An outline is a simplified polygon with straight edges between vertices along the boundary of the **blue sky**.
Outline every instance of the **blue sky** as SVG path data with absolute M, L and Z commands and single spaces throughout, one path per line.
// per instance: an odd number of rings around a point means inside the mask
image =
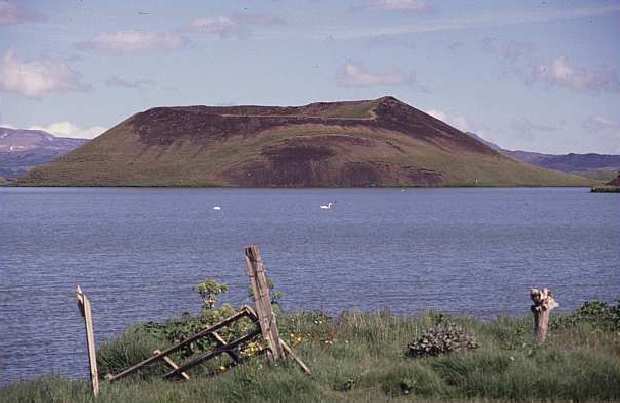
M 162 105 L 213 104 L 266 104 L 293 105 L 325 100 L 366 99 L 390 94 L 463 130 L 471 131 L 506 148 L 556 153 L 575 152 L 620 153 L 620 1 L 433 1 L 429 0 L 289 1 L 184 1 L 0 0 L 0 125 L 24 128 L 41 127 L 57 134 L 75 137 L 92 137 L 141 110 Z

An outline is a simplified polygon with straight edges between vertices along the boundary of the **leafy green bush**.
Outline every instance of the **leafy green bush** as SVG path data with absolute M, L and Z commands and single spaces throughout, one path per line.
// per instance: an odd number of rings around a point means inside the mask
M 408 345 L 408 355 L 415 358 L 429 356 L 436 356 L 453 352 L 477 349 L 479 346 L 477 341 L 474 336 L 467 333 L 459 326 L 449 323 L 441 323 L 427 330 L 423 335 L 413 342 Z
M 236 310 L 233 306 L 226 304 L 216 307 L 219 296 L 228 292 L 228 286 L 213 279 L 208 279 L 196 285 L 194 289 L 200 296 L 202 300 L 202 312 L 196 316 L 186 313 L 180 317 L 162 323 L 148 322 L 143 327 L 151 334 L 167 341 L 171 344 L 176 344 L 190 337 L 196 333 L 218 322 L 235 314 Z M 180 350 L 180 357 L 186 358 L 194 354 L 207 351 L 218 346 L 218 342 L 210 337 L 203 337 L 189 344 Z M 227 341 L 239 336 L 250 329 L 252 323 L 248 318 L 243 318 L 226 327 L 218 330 L 218 334 Z
M 596 300 L 587 301 L 579 308 L 571 314 L 559 316 L 552 318 L 550 327 L 553 329 L 573 327 L 580 323 L 586 323 L 596 328 L 615 331 L 620 330 L 620 300 L 617 300 L 615 304 L 611 304 Z
M 218 295 L 228 292 L 228 287 L 226 284 L 220 283 L 213 279 L 208 279 L 202 282 L 201 282 L 194 287 L 194 289 L 201 297 L 203 301 L 203 309 L 208 310 L 213 309 L 217 301 Z

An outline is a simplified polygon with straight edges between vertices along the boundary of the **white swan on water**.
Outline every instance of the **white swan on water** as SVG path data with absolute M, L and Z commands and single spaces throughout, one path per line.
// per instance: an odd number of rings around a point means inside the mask
M 321 205 L 320 208 L 323 209 L 331 209 L 334 205 L 335 203 L 330 202 L 326 205 Z
M 215 206 L 214 205 L 213 210 L 219 210 L 217 211 L 221 210 L 221 207 L 219 206 Z

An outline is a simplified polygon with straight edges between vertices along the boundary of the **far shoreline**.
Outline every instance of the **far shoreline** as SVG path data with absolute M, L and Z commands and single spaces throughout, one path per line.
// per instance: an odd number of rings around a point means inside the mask
M 418 185 L 388 186 L 358 186 L 354 187 L 350 186 L 281 186 L 251 187 L 242 186 L 228 185 L 144 185 L 136 184 L 114 185 L 94 185 L 86 184 L 82 185 L 74 184 L 20 184 L 8 182 L 0 184 L 0 188 L 103 188 L 161 188 L 184 189 L 255 189 L 259 190 L 276 189 L 288 189 L 292 190 L 307 189 L 406 189 L 456 189 L 460 188 L 465 189 L 491 189 L 498 188 L 505 189 L 512 188 L 516 189 L 521 188 L 570 188 L 599 189 L 605 187 L 595 183 L 587 185 L 523 185 L 453 185 L 431 186 Z

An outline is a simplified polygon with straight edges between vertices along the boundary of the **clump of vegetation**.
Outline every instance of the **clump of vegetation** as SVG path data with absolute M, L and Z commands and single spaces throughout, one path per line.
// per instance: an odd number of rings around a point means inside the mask
M 616 331 L 620 330 L 620 300 L 615 301 L 615 304 L 610 304 L 606 302 L 595 300 L 586 302 L 574 312 L 570 314 L 557 317 L 551 321 L 551 329 L 573 327 L 577 324 L 581 324 L 586 323 L 595 328 Z
M 131 327 L 124 332 L 120 337 L 111 340 L 107 340 L 97 348 L 97 364 L 100 375 L 104 376 L 109 373 L 115 373 L 151 356 L 154 350 L 162 348 L 165 344 L 165 340 L 153 334 L 150 330 L 149 325 L 140 324 Z M 147 378 L 159 373 L 165 368 L 159 361 L 139 372 L 138 377 Z
M 277 322 L 280 336 L 293 346 L 296 354 L 312 369 L 312 376 L 307 376 L 288 360 L 270 366 L 261 356 L 249 358 L 262 346 L 250 342 L 240 350 L 242 357 L 248 358 L 244 364 L 225 371 L 218 371 L 220 363 L 206 363 L 189 371 L 191 379 L 182 383 L 161 379 L 165 364 L 157 364 L 112 384 L 101 382 L 101 391 L 96 403 L 121 402 L 156 402 L 167 403 L 205 401 L 216 402 L 277 402 L 294 400 L 299 403 L 322 401 L 365 402 L 398 400 L 417 401 L 555 401 L 562 400 L 585 401 L 614 401 L 620 399 L 620 334 L 617 327 L 618 304 L 590 302 L 570 314 L 559 316 L 544 345 L 535 343 L 531 316 L 519 318 L 505 317 L 490 321 L 479 321 L 471 318 L 430 314 L 415 316 L 399 316 L 386 311 L 368 313 L 347 311 L 334 318 L 320 312 L 277 313 Z M 212 305 L 204 304 L 200 315 L 188 315 L 160 324 L 140 324 L 132 327 L 119 337 L 98 346 L 97 356 L 102 377 L 111 368 L 122 369 L 151 355 L 153 349 L 163 349 L 173 343 L 172 329 L 203 320 L 207 322 L 216 319 L 218 310 L 225 307 L 216 300 L 226 293 L 219 292 Z M 0 402 L 93 402 L 87 381 L 45 377 L 29 381 L 16 383 L 0 388 Z M 403 354 L 403 348 L 427 338 L 430 329 L 438 329 L 467 346 L 477 345 L 475 349 L 441 347 L 447 351 L 469 351 L 455 354 L 426 354 L 415 360 Z M 183 356 L 173 356 L 174 361 L 183 362 Z M 219 376 L 206 376 L 215 372 Z
M 454 352 L 458 352 L 477 349 L 479 346 L 475 337 L 467 333 L 462 327 L 450 322 L 446 322 L 435 326 L 429 329 L 420 337 L 408 345 L 407 355 L 414 358 L 440 355 Z
M 181 342 L 198 332 L 234 314 L 236 310 L 231 304 L 218 304 L 219 298 L 228 291 L 228 286 L 213 279 L 207 279 L 195 285 L 194 289 L 202 301 L 202 308 L 200 314 L 196 315 L 185 313 L 178 317 L 161 323 L 153 322 L 146 322 L 133 327 L 124 333 L 119 339 L 112 341 L 106 341 L 98 350 L 98 364 L 101 369 L 100 373 L 114 373 L 151 356 L 155 349 L 162 349 Z M 216 339 L 205 337 L 192 342 L 175 353 L 171 357 L 177 360 L 182 361 L 195 354 L 210 350 L 218 345 Z M 218 334 L 226 340 L 231 340 L 248 331 L 252 324 L 249 319 L 243 318 L 228 326 L 218 330 Z M 142 378 L 161 374 L 167 367 L 160 362 L 151 364 L 146 370 L 139 371 Z M 213 361 L 207 371 L 211 372 L 215 369 L 226 368 L 231 364 L 224 356 Z M 236 351 L 240 354 L 246 356 L 255 354 L 261 347 L 256 343 L 246 346 L 247 351 Z
M 218 296 L 224 293 L 228 292 L 229 288 L 226 284 L 220 283 L 214 279 L 208 279 L 196 285 L 194 289 L 201 297 L 203 301 L 203 309 L 208 311 L 213 309 L 217 301 Z
M 152 333 L 161 335 L 172 344 L 178 343 L 198 332 L 234 314 L 236 310 L 231 304 L 218 304 L 220 296 L 228 292 L 228 286 L 213 279 L 207 279 L 195 285 L 194 289 L 202 299 L 202 309 L 199 315 L 194 316 L 188 313 L 176 319 L 159 324 L 150 323 L 150 329 Z M 181 355 L 186 358 L 196 353 L 204 352 L 217 346 L 217 341 L 211 338 L 206 337 L 191 343 L 181 350 Z M 230 326 L 221 329 L 217 333 L 226 340 L 233 338 L 248 330 L 252 322 L 246 318 L 236 322 Z

